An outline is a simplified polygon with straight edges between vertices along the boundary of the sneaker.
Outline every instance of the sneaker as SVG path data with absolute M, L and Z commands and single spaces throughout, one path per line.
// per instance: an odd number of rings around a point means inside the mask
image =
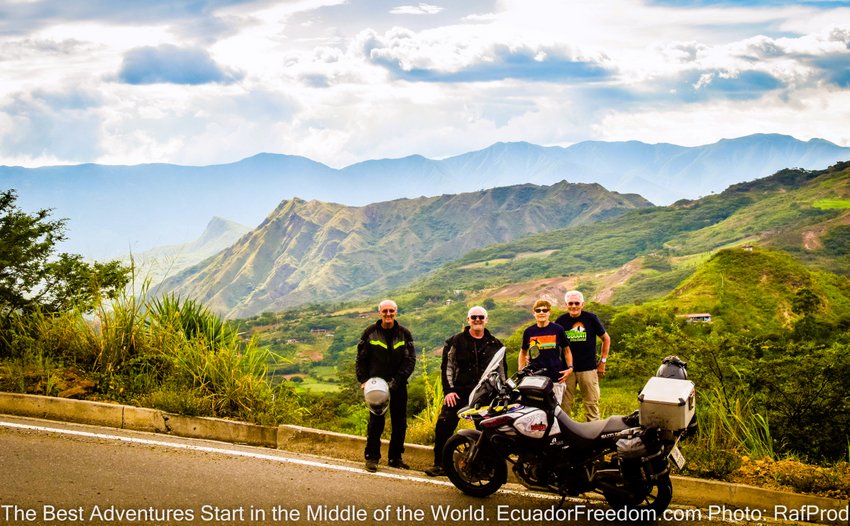
M 378 461 L 374 459 L 366 459 L 365 463 L 365 467 L 366 471 L 371 472 L 376 472 L 377 470 L 378 465 Z
M 445 472 L 442 466 L 435 464 L 425 470 L 426 475 L 433 477 L 441 476 L 445 476 Z
M 403 460 L 399 458 L 400 459 L 394 459 L 389 461 L 388 464 L 389 466 L 394 468 L 405 469 L 405 470 L 410 469 L 410 466 L 406 464 Z

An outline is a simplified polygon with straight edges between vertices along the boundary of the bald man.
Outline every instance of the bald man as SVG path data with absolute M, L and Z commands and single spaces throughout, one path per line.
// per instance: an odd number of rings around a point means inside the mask
M 381 302 L 378 307 L 379 320 L 365 329 L 358 344 L 356 362 L 356 374 L 362 389 L 370 378 L 378 377 L 384 379 L 389 385 L 390 397 L 389 410 L 392 428 L 388 454 L 388 466 L 397 468 L 410 469 L 402 459 L 407 424 L 406 420 L 407 404 L 407 382 L 415 367 L 415 349 L 411 332 L 396 321 L 399 306 L 393 301 L 388 299 Z M 380 439 L 385 427 L 385 415 L 377 415 L 370 412 L 367 430 L 367 442 L 365 450 L 365 469 L 370 472 L 375 472 L 381 457 Z

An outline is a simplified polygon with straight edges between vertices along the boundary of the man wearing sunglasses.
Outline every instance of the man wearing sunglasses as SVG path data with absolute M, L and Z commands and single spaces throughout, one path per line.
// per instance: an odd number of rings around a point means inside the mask
M 519 370 L 530 364 L 537 369 L 541 369 L 540 375 L 549 377 L 553 383 L 553 389 L 557 402 L 561 403 L 563 397 L 565 383 L 573 370 L 573 361 L 571 353 L 570 342 L 561 326 L 549 320 L 551 307 L 551 303 L 544 299 L 537 299 L 532 309 L 536 323 L 524 329 L 518 363 Z M 530 357 L 530 350 L 532 346 L 536 346 L 539 353 L 536 357 Z
M 388 466 L 404 469 L 410 468 L 402 459 L 407 423 L 407 380 L 414 370 L 416 354 L 411 333 L 395 320 L 398 310 L 397 304 L 391 300 L 384 300 L 379 305 L 378 310 L 380 318 L 377 322 L 367 327 L 362 334 L 357 348 L 356 365 L 356 374 L 362 390 L 369 378 L 380 377 L 388 383 L 390 393 L 389 410 L 392 429 L 388 452 Z M 379 415 L 370 412 L 367 430 L 367 442 L 365 450 L 365 467 L 367 471 L 375 472 L 381 456 L 381 438 L 385 425 L 385 414 Z
M 454 432 L 459 420 L 456 412 L 466 404 L 470 394 L 493 357 L 503 346 L 502 342 L 492 335 L 486 328 L 488 312 L 481 306 L 475 306 L 468 310 L 467 326 L 459 333 L 446 340 L 442 353 L 441 374 L 443 391 L 445 395 L 442 408 L 435 427 L 434 465 L 424 471 L 428 476 L 441 476 L 445 474 L 442 465 L 442 451 L 446 442 Z M 504 379 L 508 367 L 504 359 L 499 371 Z
M 556 323 L 564 327 L 570 340 L 574 361 L 574 373 L 567 381 L 562 407 L 567 414 L 571 414 L 572 404 L 575 398 L 576 386 L 580 389 L 584 403 L 587 420 L 591 421 L 600 419 L 598 404 L 600 397 L 599 379 L 604 377 L 611 339 L 598 317 L 591 312 L 584 311 L 584 295 L 575 289 L 565 293 L 567 312 L 557 318 Z M 597 364 L 596 344 L 597 338 L 602 339 L 601 358 Z

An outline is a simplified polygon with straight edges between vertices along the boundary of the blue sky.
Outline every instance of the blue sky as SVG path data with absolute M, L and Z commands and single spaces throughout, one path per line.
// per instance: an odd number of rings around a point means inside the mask
M 261 152 L 300 154 L 337 168 L 368 159 L 422 155 L 438 159 L 478 149 L 502 140 L 564 146 L 587 140 L 636 140 L 693 146 L 754 133 L 783 133 L 804 140 L 818 137 L 850 147 L 850 6 L 850 2 L 600 0 L 596 2 L 561 0 L 466 0 L 415 2 L 376 0 L 225 0 L 118 2 L 110 0 L 1 0 L 0 9 L 0 164 L 31 166 L 76 163 L 133 164 L 159 162 L 198 165 L 232 162 Z

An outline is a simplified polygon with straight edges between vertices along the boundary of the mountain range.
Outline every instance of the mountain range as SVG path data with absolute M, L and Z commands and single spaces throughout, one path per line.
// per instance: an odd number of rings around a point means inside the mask
M 618 305 L 640 304 L 670 293 L 696 272 L 705 261 L 720 249 L 749 246 L 783 252 L 810 268 L 843 276 L 843 296 L 850 296 L 850 182 L 850 163 L 844 161 L 824 170 L 786 169 L 759 180 L 733 185 L 723 192 L 692 201 L 681 201 L 669 206 L 635 210 L 594 224 L 592 229 L 569 227 L 475 250 L 443 266 L 411 285 L 412 293 L 435 297 L 462 286 L 468 290 L 489 290 L 510 286 L 520 290 L 523 283 L 562 276 L 559 283 L 568 282 L 584 291 L 591 300 Z M 731 301 L 731 295 L 722 293 L 723 276 L 711 284 L 711 292 L 695 293 L 693 287 L 684 287 L 679 294 L 690 289 L 688 301 L 680 301 L 682 308 L 709 313 L 718 301 Z M 460 271 L 473 268 L 475 272 L 458 279 Z M 788 288 L 797 290 L 806 283 L 791 283 Z M 552 296 L 555 300 L 564 291 L 552 289 Z M 783 319 L 778 312 L 770 312 L 779 320 Z M 836 295 L 824 289 L 823 296 Z M 564 241 L 580 239 L 580 244 Z M 548 256 L 532 258 L 534 254 Z
M 415 155 L 399 159 L 371 160 L 336 169 L 303 157 L 264 153 L 230 164 L 194 167 L 165 164 L 110 166 L 93 164 L 31 168 L 0 166 L 0 187 L 16 189 L 19 204 L 25 211 L 51 207 L 56 218 L 68 218 L 68 240 L 59 248 L 95 259 L 122 257 L 158 246 L 184 243 L 193 238 L 214 215 L 254 227 L 283 201 L 298 198 L 359 206 L 396 199 L 453 194 L 525 183 L 548 185 L 561 181 L 595 183 L 618 193 L 636 193 L 659 205 L 719 192 L 731 184 L 756 179 L 786 167 L 819 169 L 850 157 L 850 149 L 817 138 L 804 142 L 785 135 L 766 134 L 723 140 L 713 144 L 693 147 L 636 142 L 583 142 L 567 147 L 547 147 L 524 143 L 497 143 L 485 149 L 439 160 Z
M 407 283 L 440 265 L 475 249 L 570 225 L 585 225 L 651 204 L 640 196 L 612 193 L 596 184 L 574 184 L 563 181 L 550 187 L 527 184 L 459 194 L 396 200 L 355 207 L 312 200 L 293 199 L 284 201 L 258 227 L 218 254 L 165 280 L 158 288 L 160 292 L 195 298 L 214 310 L 232 317 L 243 317 L 306 303 L 373 295 Z

